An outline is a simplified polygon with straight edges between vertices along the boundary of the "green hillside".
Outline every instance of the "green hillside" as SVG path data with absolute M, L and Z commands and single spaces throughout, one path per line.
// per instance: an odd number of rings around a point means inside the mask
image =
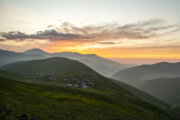
M 3 66 L 1 69 L 16 73 L 18 73 L 24 79 L 19 79 L 26 82 L 43 84 L 50 85 L 65 85 L 69 84 L 76 85 L 74 84 L 79 85 L 83 83 L 84 83 L 90 87 L 96 88 L 100 88 L 101 86 L 106 87 L 110 86 L 113 87 L 118 86 L 113 83 L 109 83 L 109 80 L 106 78 L 100 75 L 85 65 L 77 61 L 64 58 L 56 57 L 55 58 L 51 58 L 40 60 L 25 61 L 21 62 L 13 63 Z
M 95 72 L 88 67 L 81 63 L 77 61 L 64 58 L 56 57 L 52 58 L 50 58 L 41 60 L 37 60 L 27 61 L 13 63 L 3 66 L 2 69 L 12 71 L 10 72 L 23 73 L 27 73 L 34 72 L 38 71 L 46 73 L 51 73 L 58 74 L 60 76 L 69 75 L 79 73 L 93 73 Z
M 32 119 L 39 120 L 167 120 L 171 119 L 167 114 L 158 108 L 152 105 L 142 101 L 138 98 L 131 94 L 127 91 L 119 87 L 115 88 L 111 91 L 107 91 L 97 90 L 96 91 L 89 89 L 79 89 L 63 87 L 47 86 L 38 85 L 25 83 L 0 77 L 0 108 L 0 114 L 1 120 L 28 120 Z
M 0 74 L 0 76 L 4 77 L 5 76 L 6 78 L 6 74 L 10 74 L 12 75 L 7 75 L 10 79 L 12 78 L 18 80 L 30 83 L 40 84 L 58 86 L 66 86 L 71 85 L 71 87 L 75 86 L 78 88 L 82 88 L 86 87 L 90 88 L 94 88 L 102 90 L 120 87 L 118 85 L 108 79 L 109 78 L 104 77 L 97 73 L 93 70 L 85 65 L 77 61 L 59 57 L 53 57 L 55 58 L 50 58 L 41 60 L 37 60 L 18 62 L 9 64 L 2 67 L 0 68 L 4 70 L 10 71 L 9 72 Z M 18 77 L 14 77 L 15 72 L 16 73 Z M 54 79 L 50 79 L 51 77 L 56 78 Z
M 112 79 L 112 80 L 105 78 L 102 77 L 102 78 L 105 82 L 107 79 L 108 86 L 112 88 L 111 89 L 118 85 L 116 85 L 113 83 L 112 82 L 112 81 L 116 83 L 121 87 L 127 90 L 132 93 L 136 96 L 147 102 L 157 106 L 165 110 L 168 110 L 170 107 L 170 105 L 166 104 L 168 103 L 163 102 L 160 100 L 152 96 L 147 93 L 141 91 L 129 85 L 119 81 L 115 80 Z M 19 81 L 24 81 L 26 82 L 27 80 L 22 78 L 22 76 L 16 73 L 9 72 L 4 70 L 0 70 L 0 77 L 5 77 L 10 79 L 21 80 Z M 33 82 L 31 81 L 32 84 L 33 83 L 37 84 L 35 79 Z M 52 85 L 50 84 L 46 82 L 47 83 L 43 83 L 45 84 Z M 101 84 L 103 83 L 98 83 Z M 42 82 L 41 84 L 43 84 Z M 104 88 L 103 90 L 105 90 Z

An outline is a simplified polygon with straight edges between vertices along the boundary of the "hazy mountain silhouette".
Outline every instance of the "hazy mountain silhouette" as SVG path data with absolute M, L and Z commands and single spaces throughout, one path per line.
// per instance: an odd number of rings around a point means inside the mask
M 80 61 L 81 62 L 85 64 L 101 74 L 105 76 L 110 76 L 116 72 L 120 70 L 124 69 L 130 66 L 130 65 L 121 64 L 117 62 L 107 59 L 100 57 L 95 54 L 82 54 L 75 52 L 65 52 L 53 53 L 49 53 L 45 52 L 40 49 L 31 49 L 29 50 L 24 52 L 26 55 L 26 53 L 29 54 L 37 54 L 47 57 L 62 57 L 71 59 Z
M 123 69 L 127 68 L 133 65 L 128 65 L 119 63 L 111 60 L 100 57 L 94 54 L 82 54 L 75 52 L 66 52 L 52 53 L 48 53 L 40 49 L 31 49 L 22 53 L 18 52 L 14 52 L 5 50 L 0 50 L 0 66 L 2 66 L 11 63 L 19 61 L 24 61 L 36 59 L 41 59 L 53 57 L 62 57 L 71 59 L 80 61 L 81 62 L 85 64 L 93 69 L 99 73 L 105 76 L 107 76 L 109 77 L 116 72 Z
M 179 104 L 180 104 L 180 78 L 159 78 L 157 79 L 150 80 L 144 81 L 136 81 L 132 83 L 131 84 L 135 87 L 148 93 L 168 103 L 172 105 Z
M 41 59 L 46 58 L 44 56 L 35 54 L 31 54 L 27 55 L 28 54 L 14 52 L 6 50 L 0 50 L 0 66 L 11 63 L 19 61 L 23 61 L 37 59 Z
M 130 82 L 137 81 L 153 79 L 158 78 L 169 78 L 180 77 L 180 62 L 178 63 L 172 63 L 163 62 L 159 63 L 150 65 L 142 65 L 130 68 L 124 69 L 126 70 L 121 70 L 113 75 L 112 78 L 122 81 L 126 82 Z

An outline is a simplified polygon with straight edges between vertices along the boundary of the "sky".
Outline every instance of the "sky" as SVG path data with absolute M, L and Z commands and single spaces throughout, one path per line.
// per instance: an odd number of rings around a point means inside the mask
M 77 52 L 85 54 L 96 54 L 100 56 L 118 61 L 118 62 L 134 64 L 159 62 L 163 61 L 174 62 L 180 61 L 180 6 L 180 0 L 0 0 L 0 49 L 13 50 L 11 51 L 21 52 L 33 48 L 39 48 L 51 53 L 54 52 L 65 52 L 63 51 Z

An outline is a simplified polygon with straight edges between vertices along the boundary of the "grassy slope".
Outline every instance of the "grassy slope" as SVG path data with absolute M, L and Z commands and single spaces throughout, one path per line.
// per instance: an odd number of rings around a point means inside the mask
M 52 85 L 60 84 L 64 81 L 62 79 L 67 76 L 71 78 L 74 78 L 74 76 L 78 76 L 77 75 L 81 77 L 81 79 L 90 80 L 88 77 L 89 73 L 93 75 L 95 80 L 94 82 L 97 88 L 115 88 L 119 86 L 114 83 L 114 82 L 109 81 L 109 79 L 100 75 L 101 74 L 96 73 L 96 72 L 85 65 L 77 61 L 64 58 L 56 57 L 52 58 L 50 58 L 42 60 L 37 60 L 18 62 L 9 64 L 2 67 L 1 69 L 10 71 L 11 73 L 7 73 L 0 74 L 2 76 L 7 76 L 5 75 L 8 74 L 12 74 L 12 76 L 12 77 L 8 77 L 11 79 L 12 78 L 17 80 L 26 81 L 26 82 L 39 84 Z M 58 78 L 58 79 L 54 81 L 44 81 L 32 78 L 25 79 L 21 78 L 13 78 L 14 74 L 13 76 L 13 72 L 16 73 L 30 73 L 35 70 L 36 71 L 44 72 L 42 73 L 50 74 L 52 73 L 59 77 Z M 7 75 L 10 76 L 11 76 L 11 75 Z M 6 74 L 4 75 L 2 74 Z
M 56 74 L 60 76 L 70 75 L 73 74 L 86 72 L 90 73 L 94 73 L 95 72 L 88 67 L 81 63 L 77 61 L 71 60 L 70 59 L 54 57 L 55 58 L 51 58 L 40 60 L 36 60 L 20 62 L 13 63 L 3 66 L 2 68 L 9 71 L 14 72 L 20 73 L 21 72 L 33 72 L 34 70 L 38 71 L 36 70 L 46 73 L 52 73 Z
M 133 85 L 138 88 L 149 93 L 158 98 L 165 101 L 171 105 L 173 106 L 171 107 L 173 108 L 169 109 L 169 113 L 173 116 L 178 119 L 180 119 L 180 88 L 179 89 L 180 83 L 180 78 L 158 78 L 160 79 L 155 79 L 146 81 L 142 81 L 134 82 Z
M 109 79 L 102 76 L 99 76 L 102 78 L 95 82 L 100 86 L 105 86 L 106 84 L 106 88 L 110 87 L 111 88 L 109 89 L 114 88 L 116 87 L 114 86 L 121 85 L 119 86 L 127 90 L 132 93 L 136 96 L 145 101 L 155 105 L 165 110 L 169 109 L 170 107 L 170 105 L 152 96 L 147 93 L 141 91 L 127 84 L 120 81 L 115 80 L 111 79 L 113 81 L 112 83 Z M 55 82 L 41 81 L 35 80 L 29 81 L 31 80 L 27 81 L 28 80 L 24 79 L 19 75 L 15 73 L 10 72 L 2 70 L 0 70 L 0 76 L 2 77 L 6 77 L 6 78 L 18 80 L 23 81 L 30 83 L 41 84 L 47 85 L 51 85 L 56 84 L 61 82 L 59 81 Z M 118 84 L 114 84 L 114 82 L 116 83 Z M 103 88 L 105 87 L 100 87 Z
M 179 104 L 180 104 L 180 87 L 179 89 L 180 83 L 180 78 L 158 78 L 160 79 L 156 79 L 144 81 L 137 81 L 131 84 L 134 86 L 135 86 L 135 87 L 147 92 L 156 97 L 172 105 Z
M 24 79 L 19 79 L 27 82 L 39 84 L 53 85 L 60 84 L 62 83 L 62 79 L 68 76 L 70 78 L 74 78 L 74 76 L 81 76 L 81 78 L 87 78 L 87 74 L 85 73 L 92 74 L 93 74 L 101 79 L 103 77 L 96 73 L 96 72 L 85 65 L 77 61 L 59 57 L 53 57 L 55 58 L 50 58 L 42 60 L 37 60 L 18 62 L 9 64 L 2 67 L 1 69 L 7 70 L 11 72 L 20 73 L 32 73 L 33 71 L 37 71 L 42 72 L 45 74 L 55 74 L 58 78 L 57 80 L 53 81 L 43 81 L 38 79 L 34 79 L 34 77 L 32 77 Z
M 157 106 L 165 110 L 169 109 L 170 107 L 171 106 L 164 102 L 163 102 L 160 100 L 152 96 L 147 93 L 141 91 L 127 84 L 120 81 L 115 80 L 111 79 L 111 80 L 102 76 L 98 76 L 102 79 L 100 79 L 97 81 L 96 82 L 99 86 L 103 86 L 100 88 L 104 88 L 105 85 L 107 89 L 109 87 L 110 87 L 109 89 L 115 88 L 120 86 L 121 87 L 125 89 L 134 94 L 134 95 L 147 102 Z M 10 72 L 2 70 L 0 70 L 0 76 L 2 77 L 6 77 L 6 78 L 18 80 L 27 82 L 27 80 L 22 78 L 21 76 L 15 73 Z M 60 81 L 55 82 L 51 83 L 53 82 L 43 81 L 34 80 L 30 81 L 29 79 L 28 83 L 42 84 L 47 85 L 52 85 L 58 83 L 60 83 Z M 119 86 L 116 85 L 118 84 Z M 112 81 L 114 82 L 111 82 Z M 117 84 L 114 84 L 115 83 Z
M 137 89 L 127 84 L 120 81 L 114 80 L 114 82 L 121 86 L 121 87 L 126 89 L 132 93 L 136 96 L 143 100 L 148 102 L 161 108 L 165 110 L 168 110 L 171 106 L 167 103 L 164 102 L 159 99 L 154 97 L 147 93 Z
M 59 87 L 45 86 L 29 84 L 8 79 L 0 77 L 0 107 L 1 105 L 0 113 L 1 119 L 16 120 L 16 117 L 25 114 L 30 118 L 34 117 L 39 119 L 38 120 L 87 120 L 134 120 L 138 119 L 149 120 L 165 120 L 170 118 L 166 113 L 154 106 L 144 102 L 139 99 L 125 90 L 121 88 L 115 88 L 110 91 L 104 91 L 87 89 L 87 90 L 68 88 Z

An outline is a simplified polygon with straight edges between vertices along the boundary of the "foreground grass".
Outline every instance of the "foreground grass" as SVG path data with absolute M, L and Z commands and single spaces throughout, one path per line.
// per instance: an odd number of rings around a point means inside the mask
M 28 120 L 32 119 L 36 120 L 167 120 L 171 119 L 167 114 L 158 108 L 144 102 L 134 96 L 125 90 L 121 89 L 107 90 L 101 91 L 103 90 L 98 90 L 88 89 L 86 90 L 60 87 L 46 86 L 30 84 L 7 79 L 0 76 L 0 120 Z

